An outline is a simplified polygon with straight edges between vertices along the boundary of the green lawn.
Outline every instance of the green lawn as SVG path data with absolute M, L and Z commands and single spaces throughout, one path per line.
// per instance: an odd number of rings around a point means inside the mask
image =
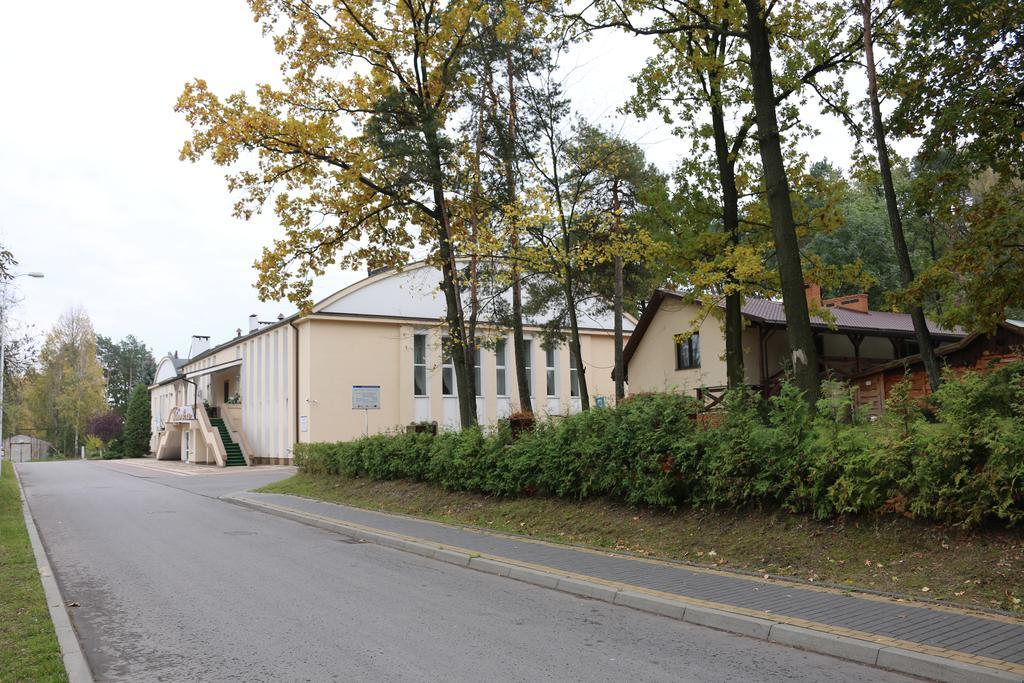
M 19 491 L 11 463 L 4 461 L 0 489 L 0 681 L 67 681 L 55 632 L 49 614 L 35 559 L 24 522 Z
M 445 491 L 433 485 L 403 481 L 378 482 L 301 474 L 265 487 L 259 491 L 290 494 L 378 510 L 401 513 L 447 522 L 525 534 L 545 540 L 577 544 L 699 564 L 901 594 L 906 596 L 1024 613 L 1024 535 L 1021 531 L 981 530 L 966 532 L 895 517 L 848 519 L 827 523 L 783 512 L 684 510 L 674 513 L 633 508 L 603 501 L 578 502 L 544 498 L 505 499 Z

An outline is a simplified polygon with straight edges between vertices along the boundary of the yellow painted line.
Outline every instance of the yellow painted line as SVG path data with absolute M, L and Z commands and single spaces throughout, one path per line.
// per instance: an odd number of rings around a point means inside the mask
M 343 529 L 347 528 L 395 539 L 462 553 L 471 557 L 477 557 L 565 578 L 581 580 L 611 588 L 643 594 L 687 605 L 699 606 L 805 628 L 821 632 L 849 637 L 874 643 L 886 647 L 894 647 L 999 669 L 1017 674 L 1024 674 L 1024 665 L 898 639 L 769 612 L 756 610 L 664 592 L 624 583 L 552 568 L 547 566 L 480 552 L 456 546 L 440 544 L 436 542 L 347 521 L 343 522 L 336 519 L 262 501 L 245 498 L 240 500 L 288 514 L 331 525 Z M 524 540 L 563 548 L 567 547 L 529 539 Z M 672 563 L 653 561 L 678 568 L 684 568 Z M 646 559 L 614 555 L 620 557 L 642 561 Z M 608 555 L 598 551 L 588 550 L 597 554 Z M 919 604 L 920 608 L 931 609 Z

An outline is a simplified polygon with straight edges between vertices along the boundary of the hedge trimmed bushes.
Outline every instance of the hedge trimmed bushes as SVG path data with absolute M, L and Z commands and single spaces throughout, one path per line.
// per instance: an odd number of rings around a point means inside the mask
M 838 385 L 829 387 L 816 415 L 811 415 L 795 387 L 785 385 L 780 395 L 765 402 L 739 391 L 725 398 L 726 415 L 719 425 L 704 427 L 695 417 L 699 408 L 692 398 L 671 394 L 636 396 L 615 407 L 542 422 L 513 442 L 507 422 L 487 431 L 477 428 L 439 434 L 378 435 L 351 442 L 297 445 L 296 462 L 305 472 L 377 479 L 405 479 L 433 482 L 448 489 L 502 496 L 542 495 L 576 499 L 606 497 L 637 505 L 671 508 L 681 505 L 716 507 L 774 506 L 827 519 L 841 514 L 894 513 L 971 527 L 993 519 L 1010 526 L 1024 518 L 1024 361 L 986 374 L 951 378 L 931 398 L 926 413 L 911 400 L 905 384 L 893 392 L 884 418 L 872 424 L 852 410 L 849 393 Z

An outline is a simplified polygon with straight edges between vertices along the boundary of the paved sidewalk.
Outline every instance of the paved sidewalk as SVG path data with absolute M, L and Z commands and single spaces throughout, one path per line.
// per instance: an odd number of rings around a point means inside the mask
M 96 461 L 127 472 L 136 472 L 140 471 L 153 473 L 157 475 L 196 476 L 223 475 L 236 475 L 241 473 L 258 472 L 295 472 L 294 466 L 288 465 L 263 465 L 243 467 L 220 467 L 214 464 L 199 464 L 174 460 L 157 460 L 150 456 L 144 458 L 118 459 Z
M 989 616 L 941 607 L 933 607 L 792 584 L 566 546 L 393 515 L 279 494 L 243 493 L 230 498 L 296 517 L 398 536 L 497 561 L 583 580 L 591 579 L 617 590 L 632 589 L 684 601 L 688 605 L 708 607 L 750 617 L 752 635 L 767 638 L 771 625 L 785 624 L 872 643 L 883 648 L 898 648 L 921 654 L 923 662 L 943 666 L 936 658 L 993 668 L 1011 674 L 1000 680 L 1020 680 L 1024 675 L 1024 622 L 1007 617 Z M 914 674 L 951 680 L 967 680 L 925 666 Z M 887 667 L 882 653 L 872 663 Z M 755 627 L 764 620 L 765 633 Z M 835 654 L 850 657 L 839 648 Z

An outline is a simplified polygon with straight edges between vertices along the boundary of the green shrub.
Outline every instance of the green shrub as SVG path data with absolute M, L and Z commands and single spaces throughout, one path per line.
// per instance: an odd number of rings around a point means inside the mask
M 986 375 L 970 373 L 956 381 L 948 381 L 932 396 L 937 422 L 922 428 L 922 447 L 906 482 L 911 493 L 910 511 L 918 516 L 972 526 L 992 517 L 1013 524 L 1024 518 L 1024 362 L 1009 365 Z
M 151 402 L 148 389 L 145 384 L 137 384 L 133 390 L 129 401 L 122 435 L 123 443 L 123 455 L 130 458 L 143 457 L 149 453 L 151 434 Z
M 803 441 L 810 428 L 811 419 L 799 391 L 791 385 L 784 385 L 781 394 L 771 399 L 764 411 L 754 395 L 743 391 L 730 392 L 725 400 L 726 418 L 720 426 L 708 431 L 703 469 L 704 489 L 699 501 L 715 506 L 741 507 L 754 503 L 782 503 L 786 497 L 786 485 L 799 480 L 803 470 Z
M 1010 526 L 1024 519 L 1024 361 L 985 375 L 952 376 L 932 398 L 927 415 L 911 396 L 908 381 L 894 386 L 883 419 L 872 424 L 853 408 L 849 388 L 828 382 L 815 414 L 810 411 L 796 388 L 787 384 L 769 402 L 743 390 L 729 392 L 724 400 L 725 416 L 719 425 L 704 426 L 694 399 L 673 394 L 640 395 L 621 402 L 618 407 L 545 420 L 513 441 L 507 421 L 490 430 L 478 427 L 456 432 L 378 435 L 345 443 L 297 444 L 296 464 L 311 474 L 430 481 L 448 489 L 502 496 L 545 495 L 576 499 L 602 497 L 669 509 L 682 505 L 729 507 L 774 506 L 824 519 L 844 514 L 895 513 L 969 526 L 996 519 Z

